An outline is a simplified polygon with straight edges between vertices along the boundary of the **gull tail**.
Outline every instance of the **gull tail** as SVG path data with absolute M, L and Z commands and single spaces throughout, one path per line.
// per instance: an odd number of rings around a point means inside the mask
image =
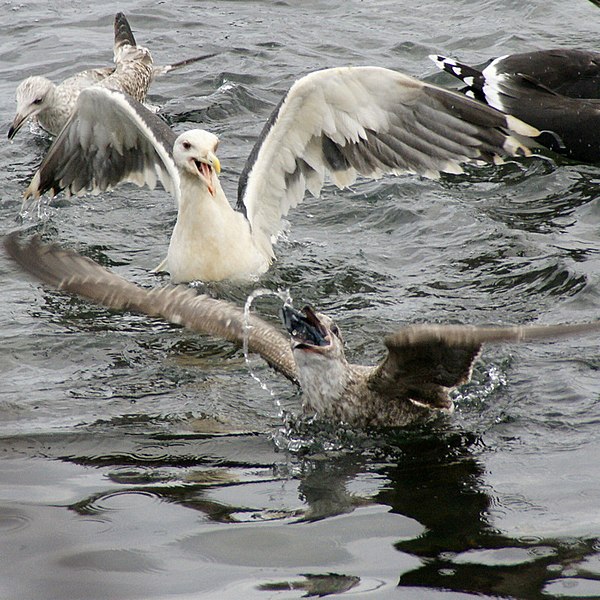
M 174 63 L 170 65 L 158 66 L 153 66 L 153 73 L 154 77 L 163 75 L 173 70 L 181 68 L 193 63 L 197 62 L 216 56 L 216 53 L 211 53 L 187 59 Z

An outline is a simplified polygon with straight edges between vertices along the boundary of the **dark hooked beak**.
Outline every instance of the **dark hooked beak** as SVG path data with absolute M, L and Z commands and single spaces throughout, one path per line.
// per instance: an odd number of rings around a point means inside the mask
M 286 304 L 281 311 L 282 320 L 285 326 L 292 337 L 299 345 L 314 346 L 326 346 L 330 343 L 326 329 L 322 326 L 312 307 L 308 306 L 304 307 L 301 312 Z
M 28 118 L 32 113 L 16 113 L 8 131 L 8 135 L 7 136 L 9 140 L 12 140 L 16 134 L 21 128 L 25 123 Z
M 7 136 L 9 140 L 12 140 L 23 124 L 24 123 L 24 119 L 22 120 L 13 122 L 9 128 Z

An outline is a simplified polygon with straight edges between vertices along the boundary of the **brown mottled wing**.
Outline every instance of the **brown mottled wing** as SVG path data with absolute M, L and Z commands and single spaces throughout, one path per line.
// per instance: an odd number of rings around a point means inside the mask
M 6 253 L 27 272 L 53 287 L 75 294 L 112 309 L 139 312 L 184 326 L 194 331 L 222 338 L 237 344 L 242 344 L 244 333 L 244 319 L 243 310 L 227 302 L 200 295 L 187 286 L 168 286 L 147 290 L 126 280 L 89 259 L 69 250 L 65 250 L 56 245 L 43 245 L 37 238 L 33 238 L 28 245 L 19 245 L 18 234 L 12 234 L 3 239 Z M 297 383 L 296 369 L 288 338 L 272 325 L 251 314 L 249 322 L 249 350 L 258 354 L 269 364 L 293 382 Z
M 477 358 L 484 343 L 532 341 L 600 331 L 600 320 L 589 323 L 495 327 L 483 327 L 452 325 L 416 325 L 401 329 L 385 338 L 388 355 L 382 364 L 373 373 L 370 384 L 380 390 L 398 389 L 406 396 L 429 405 L 440 407 L 449 406 L 447 395 L 449 390 L 470 380 L 473 363 Z

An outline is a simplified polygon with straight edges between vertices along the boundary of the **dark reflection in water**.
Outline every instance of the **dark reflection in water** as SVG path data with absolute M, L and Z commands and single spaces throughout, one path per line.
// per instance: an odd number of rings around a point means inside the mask
M 197 511 L 206 522 L 232 526 L 285 523 L 287 527 L 301 528 L 308 522 L 324 528 L 330 518 L 377 506 L 387 507 L 386 512 L 412 519 L 422 528 L 413 530 L 402 522 L 400 528 L 367 520 L 363 526 L 359 514 L 348 523 L 348 535 L 358 538 L 387 535 L 402 559 L 398 585 L 408 591 L 418 588 L 443 589 L 492 597 L 543 598 L 563 587 L 577 584 L 580 591 L 598 579 L 593 570 L 586 572 L 586 560 L 596 556 L 600 542 L 596 537 L 560 539 L 535 536 L 510 537 L 495 529 L 491 517 L 499 507 L 492 488 L 485 483 L 482 459 L 487 449 L 481 436 L 464 431 L 444 420 L 406 431 L 371 434 L 348 431 L 337 434 L 317 423 L 302 423 L 299 430 L 289 432 L 306 443 L 302 455 L 277 452 L 269 436 L 256 435 L 125 435 L 103 440 L 93 455 L 87 454 L 90 447 L 89 435 L 13 438 L 13 453 L 38 449 L 45 457 L 101 469 L 111 484 L 109 491 L 93 494 L 67 506 L 80 516 L 110 521 L 115 510 L 127 514 L 138 506 L 140 496 Z M 309 596 L 323 596 L 356 589 L 366 592 L 382 585 L 374 572 L 356 570 L 357 565 L 337 568 L 334 547 L 311 551 L 321 556 L 326 568 L 300 571 L 290 580 L 257 583 L 257 591 L 298 590 Z M 65 568 L 151 573 L 160 570 L 160 559 L 133 547 L 116 550 L 91 550 L 60 561 Z M 216 537 L 197 529 L 180 542 L 187 553 L 248 561 L 243 533 L 224 530 Z M 252 533 L 270 541 L 249 563 L 267 569 L 277 551 L 276 530 Z M 302 556 L 308 540 L 292 538 Z M 235 540 L 241 545 L 239 559 L 228 545 Z M 6 523 L 27 519 L 6 513 Z M 294 551 L 284 561 L 294 561 Z M 280 486 L 291 486 L 284 494 Z

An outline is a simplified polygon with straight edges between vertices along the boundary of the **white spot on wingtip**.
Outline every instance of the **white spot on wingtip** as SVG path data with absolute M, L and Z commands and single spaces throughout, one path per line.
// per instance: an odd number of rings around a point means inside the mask
M 541 134 L 540 130 L 511 115 L 507 115 L 506 119 L 508 127 L 513 131 L 517 133 L 531 137 L 536 137 Z

